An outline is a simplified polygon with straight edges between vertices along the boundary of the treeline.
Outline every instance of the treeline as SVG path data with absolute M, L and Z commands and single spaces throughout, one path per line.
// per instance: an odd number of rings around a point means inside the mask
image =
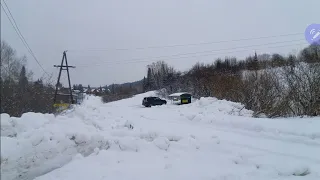
M 217 59 L 213 64 L 204 64 L 196 63 L 189 71 L 183 72 L 178 71 L 161 60 L 148 66 L 147 75 L 143 80 L 143 90 L 145 91 L 161 89 L 160 95 L 165 96 L 173 92 L 186 91 L 191 93 L 196 97 L 202 97 L 213 96 L 222 99 L 243 103 L 247 109 L 253 110 L 256 116 L 266 115 L 268 117 L 293 116 L 307 115 L 311 116 L 320 115 L 320 45 L 311 45 L 304 49 L 296 56 L 294 55 L 284 56 L 277 54 L 269 55 L 267 54 L 250 56 L 244 60 L 238 60 L 234 58 Z
M 87 87 L 83 87 L 83 85 L 81 84 L 77 84 L 73 85 L 73 89 L 84 93 L 93 95 L 97 96 L 101 96 L 104 102 L 110 102 L 122 99 L 131 97 L 136 94 L 142 93 L 142 81 L 137 81 L 135 82 L 119 84 L 113 84 L 109 85 L 101 86 L 97 88 L 92 88 L 89 84 Z
M 101 95 L 104 102 L 109 102 L 116 101 L 122 99 L 129 98 L 136 94 L 142 93 L 142 81 L 136 81 L 136 82 L 120 84 L 112 84 L 106 87 L 106 92 Z
M 28 71 L 25 66 L 27 61 L 26 57 L 18 57 L 16 51 L 7 44 L 6 42 L 2 41 L 1 44 L 1 76 L 0 80 L 1 94 L 1 109 L 0 113 L 7 113 L 13 116 L 20 116 L 26 112 L 34 112 L 49 113 L 53 112 L 52 101 L 52 95 L 54 91 L 54 87 L 50 85 L 45 83 L 40 79 L 36 81 L 32 81 L 32 72 Z

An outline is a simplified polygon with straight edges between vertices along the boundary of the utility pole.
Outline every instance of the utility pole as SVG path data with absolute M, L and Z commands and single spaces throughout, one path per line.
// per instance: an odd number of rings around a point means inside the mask
M 54 105 L 56 102 L 56 100 L 58 92 L 58 84 L 59 86 L 62 70 L 66 70 L 67 72 L 68 77 L 69 91 L 70 95 L 69 93 L 71 104 L 74 104 L 73 96 L 72 93 L 70 77 L 69 72 L 69 68 L 75 68 L 75 66 L 69 66 L 67 61 L 67 57 L 66 52 L 68 51 L 64 51 L 63 53 L 62 62 L 61 60 L 61 65 L 54 65 L 54 67 L 60 68 L 59 73 L 58 79 L 57 81 L 55 93 L 54 98 Z M 65 61 L 65 66 L 64 64 Z

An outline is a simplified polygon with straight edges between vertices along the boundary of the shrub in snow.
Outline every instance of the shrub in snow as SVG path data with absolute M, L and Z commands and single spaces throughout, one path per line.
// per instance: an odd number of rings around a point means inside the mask
M 170 141 L 178 142 L 181 138 L 182 140 L 182 137 L 171 135 L 172 136 L 167 136 L 167 139 Z
M 145 140 L 150 142 L 154 140 L 154 139 L 158 137 L 158 134 L 155 132 L 148 132 L 150 133 L 145 133 L 140 135 L 141 140 L 142 139 L 146 139 Z
M 124 127 L 127 127 L 129 129 L 133 129 L 134 128 L 133 123 L 132 123 L 127 120 L 124 125 Z
M 293 163 L 289 164 L 286 166 L 284 166 L 279 169 L 278 170 L 278 175 L 283 176 L 306 176 L 310 174 L 311 174 L 310 168 L 309 167 L 305 165 L 301 165 L 301 163 L 297 162 L 298 163 Z
M 170 143 L 168 139 L 164 137 L 159 137 L 157 138 L 153 141 L 153 142 L 159 149 L 167 151 L 170 145 Z
M 130 138 L 121 138 L 123 139 L 116 140 L 115 139 L 114 144 L 118 146 L 121 151 L 131 151 L 138 152 L 139 149 L 136 143 L 136 139 Z
M 305 176 L 309 174 L 310 174 L 310 172 L 308 168 L 307 167 L 303 167 L 303 168 L 298 169 L 294 172 L 293 173 L 292 175 L 297 176 Z

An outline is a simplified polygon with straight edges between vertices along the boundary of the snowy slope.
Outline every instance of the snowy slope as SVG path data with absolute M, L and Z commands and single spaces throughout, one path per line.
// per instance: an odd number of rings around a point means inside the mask
M 49 114 L 26 113 L 20 118 L 13 118 L 5 114 L 1 114 L 1 174 L 3 179 L 35 179 L 39 180 L 60 179 L 66 180 L 93 179 L 185 179 L 243 179 L 247 180 L 272 179 L 320 179 L 320 117 L 314 118 L 268 119 L 261 118 L 257 119 L 251 117 L 252 112 L 243 108 L 242 104 L 209 98 L 203 98 L 191 104 L 178 106 L 169 104 L 165 106 L 147 108 L 141 107 L 142 97 L 149 95 L 155 95 L 153 91 L 130 98 L 105 104 L 97 97 L 89 96 L 81 105 L 64 115 L 55 117 Z

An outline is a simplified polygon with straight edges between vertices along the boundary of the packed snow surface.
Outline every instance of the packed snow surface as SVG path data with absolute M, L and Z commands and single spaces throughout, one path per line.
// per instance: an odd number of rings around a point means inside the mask
M 20 118 L 11 117 L 6 114 L 1 114 L 1 178 L 7 180 L 25 179 L 48 180 L 60 179 L 65 180 L 98 180 L 107 179 L 128 180 L 132 179 L 147 180 L 236 180 L 304 179 L 311 180 L 320 179 L 320 117 L 312 118 L 281 118 L 277 119 L 257 118 L 252 118 L 252 112 L 243 108 L 241 104 L 213 98 L 203 98 L 186 105 L 177 105 L 169 104 L 161 106 L 146 108 L 141 105 L 143 97 L 155 95 L 153 91 L 130 98 L 106 104 L 104 104 L 99 97 L 87 96 L 84 102 L 70 111 L 59 116 L 48 114 L 26 113 Z

